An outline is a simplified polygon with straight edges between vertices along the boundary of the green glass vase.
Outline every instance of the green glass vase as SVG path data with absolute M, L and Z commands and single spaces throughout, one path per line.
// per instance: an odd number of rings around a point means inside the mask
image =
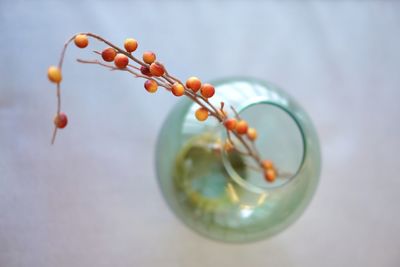
M 213 117 L 203 122 L 196 121 L 194 114 L 199 106 L 188 99 L 182 99 L 168 115 L 159 135 L 156 152 L 156 167 L 159 184 L 166 201 L 176 215 L 189 227 L 204 236 L 226 242 L 248 242 L 266 238 L 283 230 L 297 219 L 308 205 L 315 192 L 319 178 L 321 161 L 319 144 L 316 132 L 307 114 L 290 96 L 272 84 L 254 79 L 244 78 L 232 78 L 213 82 L 217 93 L 210 101 L 218 106 L 222 100 L 228 109 L 230 105 L 235 108 L 239 115 L 258 131 L 258 137 L 255 144 L 263 158 L 272 160 L 278 169 L 278 176 L 275 182 L 270 183 L 265 180 L 261 172 L 254 168 L 248 157 L 235 153 L 227 153 L 220 149 L 222 141 L 226 138 L 225 128 Z

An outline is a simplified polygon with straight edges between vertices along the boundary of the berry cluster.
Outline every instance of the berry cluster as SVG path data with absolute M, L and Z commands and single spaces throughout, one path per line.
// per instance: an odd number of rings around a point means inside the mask
M 119 70 L 128 72 L 136 77 L 145 79 L 144 86 L 145 90 L 150 93 L 155 93 L 159 87 L 163 87 L 177 97 L 185 95 L 200 106 L 195 113 L 196 120 L 204 121 L 211 117 L 213 117 L 223 124 L 227 133 L 227 139 L 221 148 L 228 153 L 234 151 L 246 156 L 252 157 L 257 164 L 257 169 L 263 172 L 266 181 L 270 182 L 274 182 L 277 176 L 277 171 L 273 163 L 269 160 L 262 160 L 255 146 L 255 141 L 257 138 L 257 133 L 256 129 L 249 127 L 248 122 L 242 119 L 233 107 L 234 117 L 228 117 L 228 113 L 224 108 L 224 103 L 221 101 L 219 109 L 208 100 L 215 95 L 215 89 L 213 85 L 208 83 L 204 83 L 198 78 L 193 76 L 187 79 L 185 83 L 169 74 L 164 65 L 158 61 L 155 53 L 151 51 L 145 51 L 142 55 L 142 61 L 132 54 L 138 47 L 138 42 L 132 38 L 125 39 L 123 50 L 101 37 L 92 33 L 78 34 L 69 39 L 64 46 L 58 66 L 51 66 L 48 70 L 48 76 L 49 80 L 57 85 L 57 98 L 58 102 L 56 115 L 54 119 L 54 129 L 52 141 L 53 144 L 56 136 L 57 130 L 65 128 L 68 122 L 67 115 L 61 111 L 61 93 L 60 84 L 62 80 L 62 66 L 65 53 L 68 46 L 73 41 L 78 48 L 86 48 L 89 44 L 89 37 L 102 42 L 108 46 L 102 51 L 93 51 L 100 56 L 102 60 L 86 60 L 78 59 L 78 62 L 88 64 L 96 64 L 114 70 Z M 235 141 L 241 144 L 242 149 L 234 142 L 232 137 L 235 137 Z

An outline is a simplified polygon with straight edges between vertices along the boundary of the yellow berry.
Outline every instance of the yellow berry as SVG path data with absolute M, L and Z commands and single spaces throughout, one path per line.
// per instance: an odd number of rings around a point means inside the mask
M 226 142 L 224 144 L 224 149 L 226 152 L 230 152 L 234 150 L 234 146 L 230 140 L 226 140 Z
M 256 129 L 252 128 L 249 128 L 247 131 L 247 135 L 249 139 L 253 141 L 256 140 L 257 136 L 257 132 Z
M 181 84 L 177 82 L 173 84 L 171 89 L 172 93 L 176 96 L 181 96 L 183 95 L 185 90 L 182 84 Z
M 148 92 L 153 93 L 157 91 L 158 87 L 158 85 L 156 81 L 152 80 L 146 80 L 146 81 L 144 85 L 145 88 Z
M 198 119 L 200 121 L 204 121 L 208 118 L 209 114 L 208 110 L 206 108 L 200 107 L 200 108 L 196 110 L 195 115 L 196 119 Z
M 196 93 L 201 87 L 202 84 L 199 78 L 195 77 L 190 77 L 186 82 L 186 87 L 190 89 Z
M 56 83 L 60 83 L 62 79 L 62 76 L 61 71 L 58 67 L 54 66 L 50 66 L 48 69 L 48 78 L 51 82 Z
M 88 39 L 87 35 L 81 34 L 79 34 L 75 36 L 74 41 L 75 45 L 80 48 L 84 48 L 88 46 Z
M 124 43 L 124 48 L 125 46 L 126 51 L 130 53 L 136 50 L 138 46 L 138 44 L 136 40 L 132 38 L 127 38 Z
M 241 134 L 246 134 L 248 129 L 248 125 L 246 121 L 242 120 L 241 120 L 237 122 L 236 127 L 236 131 L 237 133 L 243 135 Z
M 262 163 L 262 165 L 265 170 L 270 169 L 274 169 L 274 168 L 273 164 L 271 160 L 263 160 Z
M 155 53 L 150 51 L 147 51 L 143 53 L 143 61 L 148 64 L 150 64 L 154 62 L 156 58 L 156 57 Z

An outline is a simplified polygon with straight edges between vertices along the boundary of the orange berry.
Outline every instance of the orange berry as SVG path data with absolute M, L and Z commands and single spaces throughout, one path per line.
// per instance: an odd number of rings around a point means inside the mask
M 87 47 L 88 43 L 89 43 L 87 35 L 81 34 L 79 34 L 75 36 L 74 41 L 75 45 L 80 48 L 84 48 Z
M 143 53 L 143 61 L 148 64 L 150 64 L 154 62 L 156 58 L 156 57 L 155 53 L 150 51 L 147 51 Z
M 151 72 L 150 71 L 149 67 L 145 66 L 141 66 L 140 70 L 142 74 L 148 76 L 152 76 Z
M 246 134 L 248 129 L 248 125 L 246 121 L 242 120 L 241 120 L 237 122 L 236 127 L 236 131 L 237 133 L 243 135 L 241 134 Z
M 61 71 L 58 67 L 54 66 L 50 66 L 48 69 L 48 78 L 51 82 L 56 83 L 60 83 L 62 79 L 62 76 Z
M 114 62 L 115 66 L 121 69 L 127 68 L 125 67 L 129 64 L 129 60 L 127 56 L 123 54 L 118 53 L 115 57 L 114 60 Z
M 125 46 L 126 51 L 130 53 L 136 50 L 138 46 L 138 44 L 136 40 L 132 38 L 127 38 L 124 43 L 124 48 Z
M 274 182 L 276 179 L 276 174 L 275 170 L 271 169 L 268 169 L 264 171 L 264 177 L 266 180 L 266 181 L 270 182 Z
M 61 112 L 55 116 L 53 121 L 54 121 L 55 126 L 60 129 L 65 128 L 68 122 L 68 119 L 65 113 L 63 112 Z
M 150 66 L 150 70 L 151 74 L 157 77 L 159 77 L 163 75 L 164 75 L 165 71 L 164 67 L 161 63 L 157 62 L 152 62 Z
M 113 61 L 117 54 L 116 50 L 113 48 L 109 47 L 109 48 L 104 49 L 101 54 L 104 61 L 111 62 Z
M 158 87 L 158 85 L 156 81 L 152 80 L 146 80 L 146 81 L 144 85 L 145 88 L 148 92 L 153 93 L 157 91 Z
M 202 84 L 201 83 L 200 79 L 196 77 L 189 77 L 191 78 L 187 79 L 186 83 L 186 87 L 190 89 L 196 93 L 201 87 Z
M 214 95 L 215 91 L 214 86 L 210 84 L 206 83 L 202 85 L 201 89 L 201 93 L 203 97 L 208 98 L 212 97 Z
M 252 128 L 249 128 L 247 131 L 247 135 L 250 140 L 254 141 L 257 137 L 257 133 L 256 129 Z
M 206 108 L 200 107 L 200 108 L 196 110 L 195 115 L 196 119 L 198 119 L 200 121 L 204 121 L 208 118 L 209 114 L 208 110 Z
M 235 129 L 237 124 L 237 120 L 234 118 L 228 118 L 230 119 L 226 119 L 224 123 L 225 127 L 229 130 L 233 130 Z
M 182 84 L 181 84 L 177 82 L 175 82 L 172 86 L 171 90 L 174 95 L 177 96 L 182 96 L 184 93 L 185 89 Z
M 234 150 L 234 146 L 230 140 L 226 140 L 226 142 L 224 144 L 224 149 L 226 152 L 230 152 Z
M 271 160 L 263 160 L 262 163 L 262 165 L 265 170 L 270 169 L 274 169 L 274 168 L 273 164 Z

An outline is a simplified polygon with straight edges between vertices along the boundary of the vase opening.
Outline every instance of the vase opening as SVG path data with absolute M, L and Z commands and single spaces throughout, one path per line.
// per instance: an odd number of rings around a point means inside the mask
M 238 108 L 239 116 L 247 121 L 251 127 L 257 128 L 258 136 L 254 142 L 259 151 L 260 155 L 265 159 L 271 160 L 277 169 L 277 177 L 275 181 L 271 183 L 266 181 L 256 162 L 253 158 L 245 156 L 243 159 L 248 167 L 245 172 L 238 170 L 229 158 L 228 153 L 223 153 L 222 157 L 225 169 L 236 183 L 256 193 L 267 192 L 281 187 L 293 181 L 303 165 L 306 151 L 304 132 L 296 118 L 292 113 L 278 103 L 265 99 L 251 99 Z M 232 138 L 239 149 L 244 150 L 240 143 L 233 136 Z

